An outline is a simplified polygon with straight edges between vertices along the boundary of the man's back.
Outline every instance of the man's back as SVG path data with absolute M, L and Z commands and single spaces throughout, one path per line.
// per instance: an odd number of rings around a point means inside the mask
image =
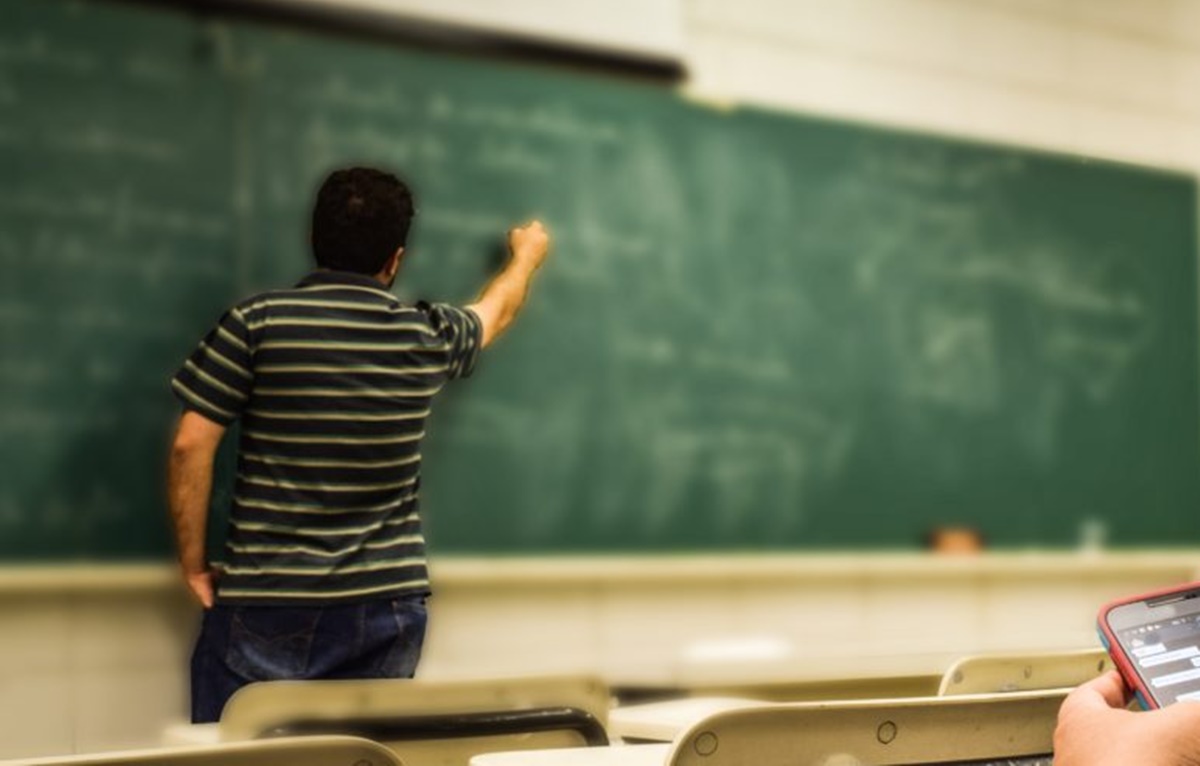
M 216 721 L 230 695 L 249 682 L 288 678 L 404 678 L 413 676 L 424 640 L 429 586 L 418 501 L 421 442 L 433 397 L 450 379 L 470 375 L 480 351 L 507 330 L 526 300 L 531 280 L 548 253 L 549 237 L 538 221 L 508 232 L 509 260 L 466 310 L 444 305 L 403 306 L 389 291 L 402 264 L 415 206 L 407 186 L 394 175 L 368 167 L 335 171 L 321 184 L 313 210 L 311 240 L 318 269 L 294 288 L 256 296 L 228 310 L 171 380 L 182 407 L 167 466 L 168 497 L 183 578 L 205 612 L 191 663 L 193 723 Z M 205 543 L 215 455 L 229 425 L 240 420 L 241 431 L 223 577 L 210 566 Z
M 186 364 L 174 381 L 175 390 L 188 404 L 221 419 L 241 418 L 238 467 L 220 597 L 227 604 L 318 604 L 428 590 L 418 497 L 421 441 L 432 398 L 450 379 L 471 374 L 480 345 L 479 319 L 471 312 L 443 305 L 405 306 L 369 277 L 334 271 L 316 271 L 293 289 L 257 295 L 232 309 Z

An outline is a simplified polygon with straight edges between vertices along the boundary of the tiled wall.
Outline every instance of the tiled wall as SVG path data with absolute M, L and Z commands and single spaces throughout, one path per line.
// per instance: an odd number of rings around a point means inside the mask
M 26 594 L 15 588 L 0 595 L 0 743 L 0 757 L 16 757 L 121 748 L 156 742 L 165 723 L 186 709 L 186 656 L 197 616 L 175 588 L 115 590 L 111 593 L 73 594 L 37 589 Z
M 998 554 L 978 559 L 939 559 L 918 554 L 834 555 L 729 559 L 715 566 L 711 559 L 660 562 L 563 561 L 552 578 L 532 571 L 516 583 L 502 576 L 520 568 L 519 562 L 492 563 L 495 576 L 463 572 L 455 562 L 446 562 L 440 570 L 445 576 L 432 605 L 430 641 L 421 672 L 426 677 L 567 671 L 599 672 L 613 684 L 691 686 L 725 674 L 721 668 L 705 668 L 694 650 L 702 646 L 715 650 L 718 659 L 755 677 L 760 666 L 771 673 L 801 677 L 853 673 L 861 657 L 903 659 L 904 666 L 936 672 L 951 658 L 967 653 L 1072 649 L 1096 645 L 1094 622 L 1098 606 L 1118 596 L 1193 579 L 1200 563 L 1200 553 L 1096 556 L 1066 553 L 1024 556 Z

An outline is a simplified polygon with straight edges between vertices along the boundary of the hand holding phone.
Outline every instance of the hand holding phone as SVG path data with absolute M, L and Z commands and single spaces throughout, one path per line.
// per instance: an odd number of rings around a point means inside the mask
M 1182 701 L 1200 701 L 1200 583 L 1189 584 L 1118 600 L 1103 606 L 1098 617 L 1098 627 L 1102 641 L 1128 686 L 1132 689 L 1143 708 L 1151 709 L 1164 707 Z
M 1059 712 L 1054 739 L 1054 766 L 1180 766 L 1184 764 L 1200 764 L 1200 705 L 1180 704 L 1149 712 L 1133 712 L 1127 709 L 1128 699 L 1126 685 L 1116 672 L 1108 672 L 1079 686 L 1068 695 Z

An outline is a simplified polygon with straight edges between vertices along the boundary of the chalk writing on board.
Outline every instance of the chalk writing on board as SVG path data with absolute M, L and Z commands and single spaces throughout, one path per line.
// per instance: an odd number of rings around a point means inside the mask
M 141 52 L 133 52 L 124 62 L 121 68 L 126 76 L 133 82 L 163 89 L 176 89 L 187 85 L 187 73 L 178 66 L 180 56 L 169 57 Z
M 335 74 L 327 76 L 300 90 L 291 92 L 291 96 L 301 103 L 308 103 L 316 107 L 353 113 L 363 113 L 385 118 L 390 117 L 401 118 L 408 117 L 415 109 L 415 94 L 393 81 L 364 81 L 356 79 L 353 83 L 344 77 Z
M 908 395 L 935 405 L 982 412 L 1013 406 L 1008 381 L 1016 364 L 1042 388 L 1037 398 L 1044 403 L 1058 401 L 1060 386 L 1080 388 L 1098 402 L 1107 399 L 1144 348 L 1156 323 L 1137 262 L 1124 253 L 1097 251 L 1081 264 L 1055 232 L 1029 230 L 1000 252 L 989 237 L 988 199 L 1000 206 L 1007 187 L 1025 166 L 1018 160 L 955 164 L 935 150 L 926 150 L 916 161 L 907 155 L 870 154 L 830 204 L 868 206 L 877 211 L 877 227 L 858 237 L 863 242 L 855 269 L 858 287 L 875 301 L 896 350 L 895 360 Z M 1032 336 L 1037 349 L 1001 347 L 999 326 L 1016 310 L 1043 329 Z M 909 193 L 885 199 L 878 189 L 909 185 Z M 961 189 L 973 192 L 970 200 L 956 196 Z M 1047 415 L 1056 408 L 1046 403 Z
M 443 141 L 435 135 L 416 136 L 369 123 L 355 122 L 349 125 L 336 125 L 329 117 L 317 114 L 310 117 L 297 131 L 298 139 L 305 152 L 303 159 L 310 172 L 324 172 L 342 162 L 346 156 L 371 159 L 377 163 L 403 167 L 417 161 L 428 162 L 443 162 L 450 152 Z M 289 134 L 297 130 L 295 126 L 283 124 L 278 128 Z
M 512 221 L 500 215 L 477 209 L 458 209 L 446 206 L 442 206 L 422 211 L 418 225 L 431 231 L 473 236 L 478 235 L 495 236 L 504 232 L 512 225 Z
M 977 309 L 953 310 L 940 306 L 932 305 L 913 309 L 913 316 L 892 336 L 905 350 L 906 362 L 902 368 L 902 384 L 906 393 L 914 398 L 964 411 L 991 411 L 1000 406 L 997 353 L 994 347 L 993 317 Z
M 65 70 L 75 74 L 86 74 L 94 72 L 100 67 L 94 55 L 48 39 L 45 35 L 37 32 L 29 32 L 18 38 L 6 36 L 0 37 L 0 64 L 30 66 L 54 70 Z
M 481 138 L 477 148 L 476 161 L 479 167 L 494 172 L 508 173 L 526 177 L 548 176 L 556 172 L 557 165 L 534 144 L 486 136 Z
M 48 133 L 44 139 L 49 150 L 69 155 L 74 154 L 130 158 L 148 162 L 169 164 L 179 162 L 180 147 L 168 141 L 146 136 L 129 135 L 100 125 L 92 124 L 68 130 L 55 130 Z
M 9 384 L 17 383 L 30 386 L 45 385 L 52 382 L 55 371 L 51 365 L 46 361 L 34 359 L 20 359 L 9 357 L 0 362 L 0 381 Z M 0 309 L 0 317 L 5 317 L 7 313 Z
M 37 216 L 47 219 L 67 219 L 109 224 L 115 228 L 126 226 L 133 230 L 156 231 L 203 239 L 215 239 L 227 236 L 231 224 L 227 219 L 190 210 L 165 205 L 140 196 L 136 205 L 131 204 L 129 195 L 109 195 L 78 193 L 54 196 L 34 191 L 21 193 L 0 193 L 0 211 Z
M 84 412 L 59 407 L 55 408 L 31 408 L 11 411 L 0 414 L 0 432 L 9 437 L 19 437 L 46 436 L 57 438 L 67 435 L 114 429 L 121 425 L 120 420 L 113 413 L 99 412 Z
M 479 101 L 460 101 L 450 93 L 432 93 L 428 103 L 428 116 L 435 121 L 475 129 L 497 129 L 510 133 L 580 143 L 614 143 L 621 140 L 622 132 L 615 122 L 599 121 L 584 117 L 568 104 L 539 104 L 529 107 Z

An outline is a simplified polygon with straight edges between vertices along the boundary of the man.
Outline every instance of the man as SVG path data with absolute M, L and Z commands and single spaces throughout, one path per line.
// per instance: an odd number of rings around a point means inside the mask
M 183 408 L 168 462 L 168 494 L 184 580 L 206 612 L 192 659 L 192 721 L 214 722 L 233 691 L 251 681 L 290 678 L 412 677 L 425 634 L 425 599 L 429 592 L 418 499 L 421 440 L 432 397 L 450 380 L 471 375 L 479 352 L 506 330 L 525 301 L 530 281 L 548 253 L 549 237 L 539 222 L 509 232 L 509 262 L 465 310 L 442 304 L 403 305 L 389 291 L 403 260 L 414 206 L 408 188 L 394 176 L 364 167 L 332 173 L 320 188 L 312 216 L 312 245 L 318 269 L 294 287 L 249 298 L 228 311 L 171 380 Z M 236 484 L 231 508 L 225 567 L 218 580 L 208 566 L 204 546 L 214 455 L 228 425 L 241 420 Z
M 1135 712 L 1126 709 L 1131 696 L 1117 671 L 1111 671 L 1073 690 L 1060 709 L 1054 740 L 1055 766 L 1200 766 L 1200 703 L 1180 702 L 1157 711 Z

